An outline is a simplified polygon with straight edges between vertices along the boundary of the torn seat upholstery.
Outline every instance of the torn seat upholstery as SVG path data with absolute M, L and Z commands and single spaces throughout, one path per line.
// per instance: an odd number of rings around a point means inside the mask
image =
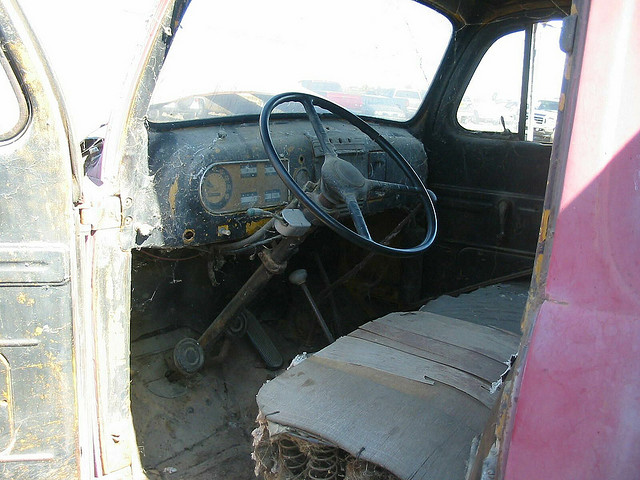
M 268 479 L 313 479 L 317 478 L 376 479 L 463 479 L 474 439 L 480 435 L 499 394 L 496 387 L 519 343 L 519 336 L 501 329 L 423 311 L 391 314 L 368 323 L 320 351 L 263 386 L 257 396 L 260 426 L 254 433 L 256 472 Z

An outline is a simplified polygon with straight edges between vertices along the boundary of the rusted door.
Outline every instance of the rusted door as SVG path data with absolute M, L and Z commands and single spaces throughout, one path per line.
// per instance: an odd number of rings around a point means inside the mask
M 11 1 L 0 1 L 1 116 L 0 125 L 0 477 L 16 479 L 51 478 L 72 479 L 80 476 L 74 337 L 77 333 L 75 326 L 81 309 L 77 285 L 78 258 L 74 204 L 80 200 L 80 188 L 74 183 L 73 144 L 70 139 L 66 116 L 57 90 L 40 51 L 18 7 Z

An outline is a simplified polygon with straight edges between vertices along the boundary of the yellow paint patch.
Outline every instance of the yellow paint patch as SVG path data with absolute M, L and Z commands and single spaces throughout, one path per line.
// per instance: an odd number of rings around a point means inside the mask
M 35 337 L 36 336 L 40 336 L 43 332 L 44 331 L 42 327 L 37 327 L 34 332 Z
M 536 258 L 534 271 L 534 275 L 536 282 L 536 283 L 540 281 L 541 277 L 541 272 L 543 261 L 544 255 L 542 254 L 538 254 Z
M 269 220 L 268 218 L 264 219 L 253 222 L 250 222 L 246 224 L 246 235 L 250 235 L 254 233 L 260 228 L 266 224 Z
M 178 189 L 178 180 L 176 177 L 176 179 L 169 189 L 169 198 L 168 198 L 172 217 L 175 217 L 176 205 L 176 200 Z
M 564 111 L 566 101 L 566 97 L 564 93 L 562 93 L 560 97 L 558 110 L 560 111 Z
M 545 242 L 547 238 L 548 232 L 548 225 L 550 214 L 550 210 L 546 208 L 543 212 L 540 230 L 540 242 Z
M 35 299 L 29 297 L 24 293 L 20 293 L 17 297 L 17 301 L 21 304 L 29 306 L 33 306 L 35 303 Z

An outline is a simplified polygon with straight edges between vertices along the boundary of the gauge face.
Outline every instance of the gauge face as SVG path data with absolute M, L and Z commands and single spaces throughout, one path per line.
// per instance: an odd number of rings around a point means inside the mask
M 202 205 L 209 211 L 215 213 L 221 209 L 223 209 L 230 199 L 232 192 L 232 180 L 230 175 L 226 169 L 216 165 L 212 165 L 203 174 L 200 184 L 200 196 Z

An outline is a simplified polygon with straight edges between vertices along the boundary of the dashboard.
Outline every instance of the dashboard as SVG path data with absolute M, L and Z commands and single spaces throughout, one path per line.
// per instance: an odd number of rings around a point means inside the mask
M 181 128 L 151 125 L 149 135 L 149 167 L 161 217 L 162 235 L 149 246 L 172 247 L 203 245 L 237 240 L 252 234 L 264 221 L 247 215 L 247 210 L 252 207 L 273 211 L 279 210 L 292 200 L 291 194 L 280 179 L 266 156 L 260 138 L 257 123 L 186 126 Z M 273 119 L 271 127 L 274 144 L 290 174 L 299 185 L 318 181 L 323 158 L 319 143 L 307 119 Z M 329 137 L 340 157 L 352 163 L 368 178 L 400 183 L 405 180 L 399 168 L 374 142 L 356 128 L 340 120 L 323 118 Z M 404 129 L 395 126 L 375 125 L 376 129 L 400 151 L 423 179 L 426 177 L 426 154 L 421 143 Z M 397 206 L 398 199 L 393 196 L 370 199 L 362 208 L 365 215 L 382 211 Z

